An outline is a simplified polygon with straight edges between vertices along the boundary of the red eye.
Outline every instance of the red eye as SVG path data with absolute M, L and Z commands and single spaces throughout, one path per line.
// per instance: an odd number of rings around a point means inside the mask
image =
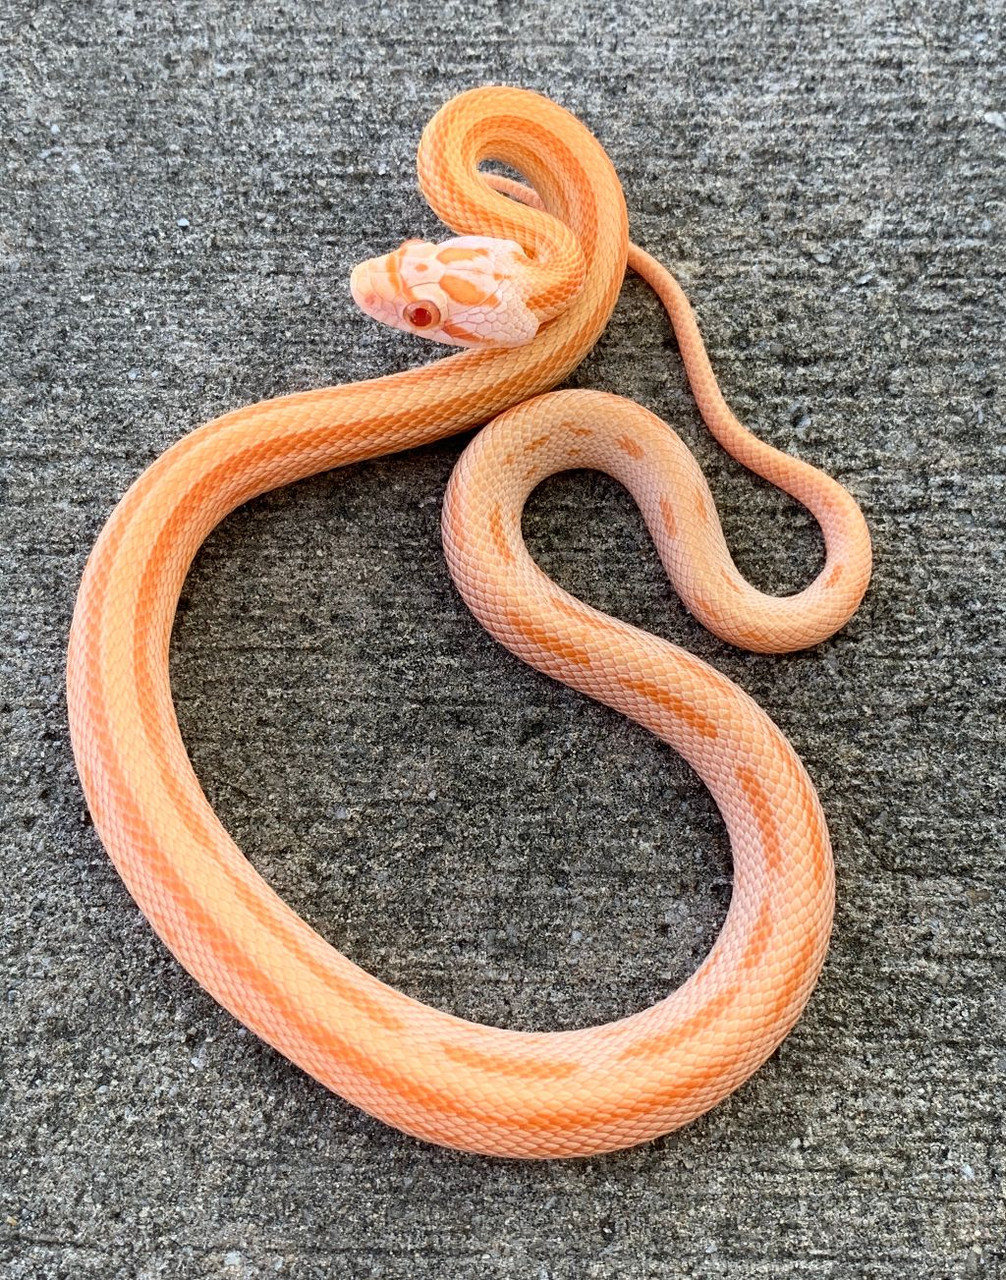
M 427 329 L 439 325 L 441 321 L 441 314 L 439 308 L 434 304 L 430 302 L 415 301 L 407 305 L 404 310 L 404 317 L 409 324 L 418 329 Z

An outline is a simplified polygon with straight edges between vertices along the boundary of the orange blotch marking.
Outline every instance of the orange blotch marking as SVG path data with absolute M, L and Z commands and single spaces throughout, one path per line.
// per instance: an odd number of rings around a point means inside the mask
M 825 580 L 824 587 L 832 587 L 839 581 L 844 571 L 844 565 L 841 563 L 836 563 Z
M 440 1048 L 445 1057 L 460 1065 L 489 1073 L 527 1081 L 545 1081 L 566 1079 L 580 1071 L 578 1064 L 571 1062 L 553 1062 L 528 1060 L 516 1061 L 511 1057 L 503 1057 L 446 1041 L 441 1041 Z
M 498 503 L 491 512 L 489 520 L 491 534 L 501 557 L 509 563 L 513 563 L 515 558 L 507 540 L 504 530 L 501 509 Z
M 454 321 L 446 321 L 441 326 L 442 331 L 452 337 L 463 340 L 471 344 L 486 345 L 492 345 L 491 339 L 475 333 Z
M 742 588 L 735 580 L 733 575 L 730 570 L 723 568 L 720 570 L 721 576 L 729 588 L 738 594 L 742 594 Z
M 485 291 L 466 278 L 456 275 L 446 274 L 441 277 L 439 284 L 448 297 L 462 305 L 477 305 L 486 299 Z
M 385 269 L 390 284 L 395 293 L 401 293 L 404 287 L 400 269 L 402 257 L 401 249 L 399 252 L 391 255 L 386 259 Z
M 625 453 L 634 459 L 641 459 L 644 455 L 644 450 L 632 437 L 624 435 L 617 438 L 615 442 Z
M 547 434 L 533 439 L 523 446 L 523 453 L 532 453 L 537 451 L 546 445 L 551 438 Z
M 702 736 L 711 739 L 718 737 L 717 727 L 705 714 L 689 704 L 678 694 L 661 686 L 646 680 L 620 680 L 622 686 L 653 702 L 682 720 Z
M 739 968 L 743 971 L 751 970 L 756 966 L 765 954 L 773 930 L 771 901 L 767 898 L 762 904 L 757 917 L 752 927 L 747 943 L 739 961 Z
M 702 1032 L 734 1002 L 740 991 L 739 984 L 733 984 L 718 993 L 686 1020 L 667 1032 L 650 1037 L 626 1050 L 620 1055 L 622 1059 L 663 1056 Z M 738 962 L 738 970 L 746 972 L 756 967 L 766 952 L 773 929 L 771 900 L 765 899 L 752 926 L 744 949 Z
M 803 986 L 809 986 L 805 975 L 811 963 L 811 959 L 819 944 L 817 936 L 812 934 L 806 938 L 782 980 L 778 994 L 767 1015 L 772 1020 L 778 1020 L 792 1003 L 795 993 Z M 793 1011 L 795 1018 L 800 1012 L 801 1007 Z
M 701 491 L 697 490 L 694 496 L 694 503 L 696 512 L 700 519 L 704 523 L 708 523 L 710 518 L 710 514 L 707 501 L 705 496 Z
M 686 1020 L 666 1032 L 651 1036 L 623 1051 L 621 1059 L 662 1057 L 680 1048 L 685 1042 L 698 1036 L 734 1003 L 743 988 L 740 984 L 734 983 L 720 991 Z M 765 899 L 752 926 L 743 952 L 738 963 L 739 971 L 749 971 L 757 966 L 767 950 L 772 931 L 772 903 Z M 784 991 L 773 1007 L 773 1016 L 777 1017 L 790 1001 L 798 980 L 796 973 L 802 973 L 815 940 L 811 939 L 801 949 L 800 957 L 794 967 L 794 975 L 785 985 Z M 713 1067 L 709 1073 L 714 1076 L 716 1072 Z
M 767 865 L 772 872 L 780 871 L 782 864 L 783 852 L 774 813 L 768 796 L 760 780 L 749 766 L 738 766 L 735 770 L 735 774 L 752 809 L 761 839 Z
M 677 538 L 678 532 L 674 510 L 668 498 L 662 496 L 660 499 L 660 507 L 661 515 L 665 530 L 670 538 Z
M 676 654 L 676 660 L 679 666 L 689 671 L 702 681 L 716 688 L 722 692 L 732 697 L 736 695 L 736 687 L 727 678 L 704 662 L 683 650 L 679 650 Z
M 691 1016 L 670 1030 L 647 1038 L 623 1051 L 619 1056 L 620 1060 L 657 1057 L 663 1056 L 678 1048 L 685 1042 L 699 1035 L 718 1017 L 727 1010 L 738 994 L 738 988 L 734 986 L 720 991 Z M 716 1069 L 712 1067 L 709 1074 L 716 1075 Z M 691 1091 L 684 1089 L 684 1097 Z
M 584 666 L 591 666 L 590 657 L 572 640 L 564 636 L 552 634 L 543 626 L 532 620 L 515 613 L 508 613 L 507 619 L 511 627 L 533 645 L 557 658 Z
M 463 262 L 470 262 L 477 263 L 485 260 L 485 254 L 470 248 L 447 247 L 439 250 L 435 255 L 437 260 L 443 265 L 448 266 Z
M 558 596 L 552 596 L 549 601 L 556 609 L 579 622 L 595 627 L 604 628 L 605 622 L 601 619 L 593 616 L 586 607 Z

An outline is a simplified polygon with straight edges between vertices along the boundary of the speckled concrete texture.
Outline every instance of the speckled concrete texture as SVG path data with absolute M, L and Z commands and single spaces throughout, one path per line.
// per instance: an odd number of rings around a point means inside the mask
M 0 1272 L 11 1280 L 314 1277 L 587 1279 L 598 1277 L 945 1278 L 1006 1276 L 1003 807 L 1003 534 L 1006 118 L 1002 4 L 971 3 L 560 3 L 220 4 L 0 3 L 0 392 L 4 430 L 2 477 L 3 1106 L 0 1110 Z M 604 476 L 574 473 L 538 490 L 525 521 L 530 546 L 548 572 L 591 603 L 689 646 L 748 689 L 789 735 L 821 791 L 835 844 L 840 896 L 833 950 L 808 1012 L 774 1059 L 733 1098 L 685 1131 L 625 1155 L 540 1166 L 461 1156 L 407 1140 L 328 1094 L 244 1031 L 196 987 L 151 934 L 105 856 L 86 817 L 68 742 L 61 678 L 74 592 L 88 549 L 120 493 L 159 452 L 195 424 L 242 402 L 409 366 L 434 354 L 353 312 L 346 281 L 353 262 L 437 226 L 415 190 L 412 158 L 423 123 L 454 91 L 497 80 L 547 91 L 599 134 L 624 182 L 635 239 L 675 269 L 694 301 L 728 400 L 766 438 L 831 471 L 858 495 L 876 537 L 877 575 L 862 611 L 840 636 L 810 653 L 774 659 L 736 653 L 702 631 L 674 598 L 630 499 Z M 255 866 L 332 942 L 388 982 L 458 1014 L 519 1027 L 562 1028 L 620 1016 L 656 1000 L 699 963 L 723 919 L 730 892 L 729 851 L 716 810 L 687 767 L 643 731 L 523 667 L 481 632 L 452 589 L 439 549 L 439 500 L 463 441 L 456 439 L 270 493 L 227 519 L 200 554 L 185 590 L 172 658 L 179 719 L 205 790 Z M 702 431 L 657 303 L 631 279 L 609 330 L 574 382 L 631 395 L 679 428 L 707 468 L 739 566 L 761 586 L 786 593 L 808 580 L 821 556 L 817 532 L 800 509 L 729 462 Z

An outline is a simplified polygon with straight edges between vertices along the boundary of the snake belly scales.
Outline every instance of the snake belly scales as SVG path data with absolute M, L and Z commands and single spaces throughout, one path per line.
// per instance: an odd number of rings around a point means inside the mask
M 714 669 L 672 644 L 603 614 L 561 590 L 533 562 L 521 539 L 521 509 L 534 486 L 564 468 L 599 468 L 624 484 L 640 507 L 668 574 L 688 609 L 717 636 L 749 650 L 780 653 L 815 645 L 844 625 L 865 593 L 871 568 L 870 535 L 853 497 L 829 476 L 755 438 L 732 415 L 718 389 L 691 308 L 671 274 L 628 240 L 626 205 L 615 170 L 595 137 L 565 109 L 527 90 L 488 86 L 453 98 L 425 127 L 418 154 L 419 185 L 435 212 L 460 238 L 418 250 L 431 287 L 401 281 L 402 299 L 389 298 L 387 282 L 417 242 L 354 272 L 354 295 L 380 318 L 468 349 L 428 365 L 376 379 L 284 396 L 232 411 L 182 437 L 139 477 L 114 509 L 87 562 L 74 614 L 68 654 L 68 714 L 79 775 L 101 840 L 147 919 L 186 970 L 243 1023 L 327 1087 L 407 1134 L 463 1150 L 514 1157 L 579 1156 L 638 1144 L 687 1123 L 736 1089 L 777 1047 L 799 1017 L 823 964 L 833 916 L 834 872 L 828 832 L 814 786 L 782 733 L 745 693 Z M 698 971 L 657 1005 L 607 1025 L 549 1033 L 515 1031 L 465 1021 L 397 992 L 344 957 L 294 913 L 255 871 L 218 820 L 199 785 L 180 736 L 169 685 L 169 642 L 178 597 L 195 553 L 219 520 L 254 496 L 330 468 L 422 445 L 488 421 L 459 460 L 446 492 L 442 528 L 448 566 L 461 595 L 485 628 L 524 661 L 638 721 L 681 754 L 709 788 L 726 823 L 734 861 L 734 887 L 723 929 Z M 690 453 L 667 425 L 633 401 L 587 389 L 549 392 L 593 347 L 613 311 L 627 264 L 653 285 L 669 314 L 698 408 L 711 431 L 733 457 L 807 506 L 825 535 L 826 563 L 809 587 L 787 598 L 764 595 L 742 579 L 729 554 L 707 484 Z M 528 185 L 485 172 L 488 159 L 518 170 Z

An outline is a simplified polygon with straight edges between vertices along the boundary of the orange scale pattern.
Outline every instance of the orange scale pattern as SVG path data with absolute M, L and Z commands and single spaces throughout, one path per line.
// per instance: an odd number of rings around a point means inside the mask
M 419 179 L 432 206 L 457 235 L 511 242 L 524 252 L 531 276 L 519 284 L 540 328 L 524 347 L 484 346 L 402 374 L 295 395 L 238 409 L 186 435 L 140 476 L 110 517 L 89 559 L 78 597 L 67 658 L 70 726 L 81 780 L 101 839 L 148 920 L 185 968 L 241 1021 L 332 1090 L 412 1135 L 461 1149 L 517 1157 L 560 1157 L 612 1150 L 653 1138 L 695 1118 L 740 1085 L 771 1054 L 800 1015 L 823 963 L 833 917 L 834 873 L 826 825 L 813 785 L 783 735 L 741 689 L 689 653 L 579 602 L 549 581 L 531 559 L 521 538 L 521 514 L 529 493 L 547 476 L 574 465 L 602 468 L 626 486 L 640 506 L 667 572 L 689 609 L 719 636 L 757 651 L 781 652 L 820 643 L 852 616 L 870 579 L 870 539 L 855 501 L 835 480 L 756 439 L 733 417 L 718 390 L 691 308 L 671 274 L 630 242 L 619 180 L 601 146 L 575 118 L 543 97 L 517 89 L 487 88 L 463 94 L 441 110 L 422 134 Z M 698 971 L 656 1006 L 606 1026 L 552 1034 L 519 1032 L 467 1023 L 405 997 L 349 961 L 299 918 L 254 871 L 217 819 L 199 786 L 178 732 L 168 676 L 168 648 L 175 607 L 190 563 L 207 534 L 229 512 L 258 493 L 343 464 L 435 440 L 492 419 L 459 460 L 445 499 L 442 536 L 451 573 L 469 607 L 497 638 L 528 662 L 648 727 L 689 761 L 716 798 L 730 834 L 735 870 L 734 894 L 723 931 Z M 731 560 L 706 482 L 687 449 L 667 425 L 631 401 L 587 390 L 547 393 L 587 355 L 611 315 L 627 265 L 647 278 L 667 307 L 699 409 L 713 433 L 736 458 L 804 503 L 821 523 L 827 551 L 824 569 L 804 591 L 781 600 L 750 587 Z M 446 293 L 471 298 L 461 272 L 471 248 L 411 245 L 410 254 L 429 254 L 430 280 Z M 407 287 L 394 262 L 376 283 L 392 306 Z M 530 187 L 479 170 L 490 157 L 526 175 Z

